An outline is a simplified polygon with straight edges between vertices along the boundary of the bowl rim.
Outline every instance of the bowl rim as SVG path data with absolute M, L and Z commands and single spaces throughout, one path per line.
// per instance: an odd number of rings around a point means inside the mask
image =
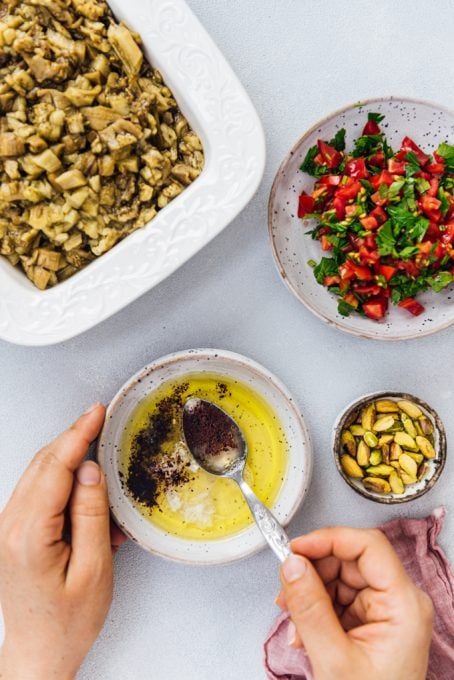
M 390 390 L 385 391 L 380 391 L 366 394 L 350 402 L 338 416 L 333 426 L 331 448 L 337 470 L 345 482 L 357 493 L 368 500 L 387 505 L 397 505 L 420 498 L 432 489 L 441 475 L 445 467 L 447 452 L 447 445 L 446 432 L 442 421 L 436 410 L 422 399 L 410 393 Z M 394 399 L 398 398 L 413 401 L 428 414 L 438 434 L 438 446 L 437 465 L 433 468 L 433 472 L 423 488 L 417 490 L 412 494 L 401 496 L 379 496 L 354 484 L 351 479 L 343 470 L 340 463 L 339 445 L 342 429 L 352 412 L 358 410 L 372 401 L 385 398 Z
M 309 431 L 295 399 L 281 380 L 273 373 L 256 361 L 238 353 L 227 350 L 211 348 L 193 348 L 169 353 L 154 360 L 140 369 L 119 388 L 107 407 L 105 423 L 109 421 L 125 395 L 145 376 L 161 368 L 196 358 L 208 360 L 219 357 L 255 373 L 270 381 L 283 398 L 291 412 L 298 430 L 298 434 L 304 442 L 304 472 L 300 477 L 292 506 L 281 523 L 286 528 L 307 496 L 311 481 L 313 469 L 313 450 Z M 209 559 L 190 559 L 172 554 L 161 548 L 150 547 L 139 534 L 124 525 L 124 520 L 119 515 L 115 506 L 109 499 L 110 509 L 115 521 L 124 533 L 146 551 L 173 562 L 191 565 L 204 565 L 227 564 L 254 555 L 266 547 L 266 542 L 263 538 L 248 548 L 244 548 L 235 555 L 227 557 L 218 557 L 211 555 Z M 110 465 L 107 454 L 107 447 L 101 446 L 105 430 L 104 426 L 98 439 L 96 457 L 103 471 Z M 176 539 L 201 544 L 225 543 L 237 534 L 233 534 L 213 541 L 206 541 L 176 537 Z M 247 532 L 255 529 L 254 522 L 238 534 Z M 273 512 L 279 500 L 280 491 L 271 508 Z M 160 528 L 155 527 L 160 533 L 165 534 Z M 292 454 L 290 450 L 289 463 Z
M 278 182 L 289 160 L 309 136 L 320 127 L 332 119 L 352 109 L 371 105 L 375 103 L 391 101 L 395 100 L 429 106 L 448 113 L 454 115 L 454 108 L 421 98 L 393 95 L 388 96 L 370 97 L 343 106 L 326 115 L 317 121 L 298 138 L 285 155 L 276 172 L 269 194 L 267 215 L 268 225 L 268 234 L 275 266 L 282 281 L 293 296 L 321 321 L 345 333 L 368 340 L 391 342 L 395 342 L 423 337 L 442 331 L 454 324 L 454 317 L 433 329 L 429 327 L 417 333 L 405 335 L 404 337 L 396 337 L 389 335 L 380 336 L 358 331 L 352 328 L 345 326 L 335 319 L 330 319 L 321 312 L 316 305 L 301 296 L 289 280 L 281 261 L 273 234 L 273 208 Z

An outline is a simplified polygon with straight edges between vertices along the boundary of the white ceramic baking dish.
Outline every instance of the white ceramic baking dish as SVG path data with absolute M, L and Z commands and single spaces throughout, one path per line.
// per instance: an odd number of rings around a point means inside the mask
M 5 258 L 0 257 L 0 338 L 22 345 L 48 345 L 68 339 L 92 327 L 113 314 L 166 278 L 224 229 L 250 200 L 262 177 L 265 160 L 264 134 L 257 113 L 239 81 L 210 37 L 183 0 L 114 0 L 109 3 L 117 18 L 124 21 L 141 35 L 148 59 L 161 70 L 165 80 L 174 93 L 180 107 L 202 140 L 205 153 L 205 167 L 200 177 L 164 209 L 144 228 L 131 235 L 107 253 L 68 280 L 46 291 L 38 291 L 19 269 L 13 268 Z

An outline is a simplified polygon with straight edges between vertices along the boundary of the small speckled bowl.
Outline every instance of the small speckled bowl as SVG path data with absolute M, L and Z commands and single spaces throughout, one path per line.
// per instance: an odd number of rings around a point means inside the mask
M 380 323 L 355 313 L 343 318 L 337 311 L 337 298 L 316 282 L 309 260 L 319 262 L 323 254 L 319 241 L 311 239 L 307 232 L 315 226 L 316 220 L 302 220 L 297 217 L 298 196 L 302 191 L 311 192 L 315 179 L 299 169 L 309 148 L 317 143 L 317 139 L 331 139 L 339 128 L 346 128 L 346 151 L 353 149 L 353 142 L 361 133 L 369 112 L 378 111 L 386 116 L 381 125 L 392 148 L 399 148 L 404 135 L 408 135 L 426 151 L 430 153 L 443 141 L 454 142 L 454 112 L 441 105 L 413 99 L 396 97 L 382 97 L 347 106 L 333 113 L 319 121 L 300 138 L 284 159 L 277 173 L 270 193 L 268 219 L 270 237 L 276 265 L 282 280 L 298 299 L 319 318 L 338 329 L 360 337 L 393 341 L 421 337 L 438 331 L 454 323 L 454 285 L 438 294 L 430 290 L 418 296 L 418 300 L 424 305 L 426 311 L 416 318 L 405 310 L 392 305 L 384 319 Z
M 347 406 L 336 422 L 333 431 L 333 451 L 335 464 L 340 474 L 349 486 L 362 496 L 373 501 L 386 504 L 395 504 L 404 503 L 420 497 L 429 491 L 435 484 L 442 472 L 445 464 L 447 447 L 445 430 L 442 422 L 437 413 L 425 402 L 419 398 L 407 393 L 391 392 L 380 392 L 364 396 Z M 434 428 L 434 446 L 436 453 L 436 458 L 426 461 L 429 465 L 429 471 L 422 480 L 414 484 L 406 486 L 404 494 L 383 494 L 365 489 L 360 480 L 349 477 L 343 470 L 340 463 L 340 456 L 342 451 L 341 436 L 343 430 L 353 424 L 363 408 L 370 403 L 379 399 L 408 400 L 417 404 L 425 416 L 429 418 Z
M 255 524 L 233 535 L 220 539 L 208 541 L 187 540 L 168 533 L 157 527 L 141 514 L 121 485 L 119 474 L 119 463 L 122 435 L 126 424 L 139 402 L 167 381 L 193 373 L 218 373 L 248 384 L 270 405 L 281 421 L 288 444 L 288 462 L 286 475 L 272 511 L 283 525 L 288 524 L 306 495 L 310 482 L 312 467 L 312 454 L 310 440 L 304 421 L 295 402 L 283 384 L 269 371 L 250 359 L 228 351 L 209 349 L 195 349 L 168 355 L 145 367 L 123 385 L 111 402 L 107 410 L 106 421 L 98 442 L 98 460 L 106 476 L 112 513 L 117 523 L 127 535 L 145 549 L 166 558 L 189 564 L 210 564 L 225 563 L 245 557 L 263 548 L 266 543 Z

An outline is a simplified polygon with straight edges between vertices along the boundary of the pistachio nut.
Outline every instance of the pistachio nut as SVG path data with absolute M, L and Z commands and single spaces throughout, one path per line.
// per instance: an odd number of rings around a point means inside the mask
M 403 494 L 405 490 L 404 484 L 401 478 L 396 470 L 393 470 L 389 476 L 389 482 L 392 492 L 396 494 Z
M 343 430 L 341 437 L 341 441 L 344 447 L 353 458 L 356 454 L 356 442 L 354 437 L 352 433 L 348 430 Z
M 376 420 L 373 426 L 373 430 L 376 432 L 382 432 L 387 430 L 393 427 L 395 421 L 392 415 L 387 415 L 381 417 Z
M 398 444 L 403 448 L 416 452 L 419 450 L 416 441 L 408 433 L 404 432 L 396 432 L 394 439 L 394 441 Z
M 376 447 L 378 444 L 378 439 L 376 435 L 372 432 L 371 431 L 367 431 L 363 436 L 364 442 L 370 447 Z
M 399 407 L 397 403 L 391 400 L 376 400 L 375 404 L 377 412 L 382 413 L 399 413 Z
M 360 466 L 365 467 L 369 465 L 370 459 L 370 450 L 364 440 L 361 440 L 358 445 L 357 450 L 357 461 Z
M 416 444 L 418 445 L 419 449 L 426 458 L 434 458 L 436 454 L 435 455 L 435 450 L 433 446 L 427 438 L 423 436 L 416 436 Z
M 407 453 L 403 453 L 399 458 L 399 463 L 402 470 L 410 476 L 416 479 L 418 466 L 415 460 L 408 455 Z
M 415 403 L 408 400 L 402 400 L 397 403 L 398 407 L 404 412 L 411 418 L 418 418 L 423 415 L 423 414 L 419 407 Z
M 364 475 L 363 471 L 354 458 L 346 454 L 343 454 L 340 459 L 341 466 L 344 472 L 349 476 L 355 478 L 362 478 Z
M 363 486 L 368 490 L 386 494 L 391 492 L 391 487 L 389 483 L 384 479 L 376 477 L 367 477 L 363 479 Z

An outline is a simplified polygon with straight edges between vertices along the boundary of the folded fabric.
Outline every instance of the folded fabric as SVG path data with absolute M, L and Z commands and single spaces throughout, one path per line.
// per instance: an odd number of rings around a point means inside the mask
M 393 545 L 408 573 L 415 583 L 431 597 L 435 610 L 435 618 L 427 680 L 454 680 L 454 576 L 447 559 L 436 540 L 442 528 L 445 515 L 445 508 L 438 508 L 429 517 L 422 519 L 401 519 L 392 521 L 380 527 Z M 266 671 L 268 680 L 312 680 L 313 676 L 309 660 L 303 650 L 289 647 L 287 641 L 288 615 L 284 613 L 278 617 L 270 631 L 264 646 Z

